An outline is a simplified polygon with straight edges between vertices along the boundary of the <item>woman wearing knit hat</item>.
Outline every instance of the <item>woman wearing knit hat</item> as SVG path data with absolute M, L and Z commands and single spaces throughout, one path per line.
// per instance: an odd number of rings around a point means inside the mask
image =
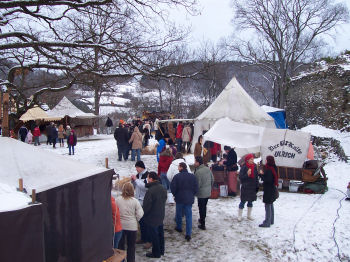
M 245 158 L 245 164 L 241 168 L 239 175 L 239 177 L 241 184 L 241 191 L 240 195 L 241 201 L 239 205 L 238 216 L 238 221 L 242 221 L 242 215 L 244 206 L 246 202 L 248 202 L 247 207 L 248 207 L 247 218 L 252 221 L 253 219 L 251 215 L 253 204 L 251 203 L 257 199 L 257 194 L 259 185 L 258 178 L 258 173 L 256 165 L 254 163 L 254 154 L 248 154 Z

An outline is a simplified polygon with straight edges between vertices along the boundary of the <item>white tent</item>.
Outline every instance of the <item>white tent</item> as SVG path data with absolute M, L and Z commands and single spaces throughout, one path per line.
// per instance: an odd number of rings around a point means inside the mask
M 265 112 L 249 95 L 242 87 L 234 76 L 232 79 L 212 104 L 200 115 L 195 119 L 194 126 L 194 133 L 192 150 L 199 137 L 203 132 L 205 130 L 209 130 L 218 120 L 226 117 L 231 120 L 236 122 L 249 124 L 264 127 L 275 128 L 274 119 Z M 227 145 L 224 142 L 223 145 Z
M 263 162 L 266 158 L 266 156 L 271 155 L 275 157 L 276 166 L 294 167 L 301 168 L 307 156 L 311 134 L 304 132 L 285 129 L 275 129 L 235 122 L 227 118 L 224 118 L 217 121 L 209 131 L 204 136 L 204 140 L 207 140 L 234 147 L 237 154 L 241 156 L 247 153 L 253 153 L 260 152 Z
M 98 117 L 92 113 L 86 113 L 82 111 L 79 109 L 74 105 L 65 97 L 61 98 L 63 99 L 51 110 L 47 113 L 51 116 L 59 117 L 63 118 L 66 116 L 68 116 L 72 118 L 93 118 Z

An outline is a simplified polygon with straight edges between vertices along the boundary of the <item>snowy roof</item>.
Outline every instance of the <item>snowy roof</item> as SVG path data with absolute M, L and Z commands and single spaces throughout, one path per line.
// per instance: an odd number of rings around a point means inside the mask
M 52 110 L 48 111 L 48 115 L 58 117 L 65 118 L 63 117 L 68 116 L 72 118 L 93 118 L 97 116 L 92 113 L 86 113 L 82 111 L 79 109 L 74 105 L 65 97 L 62 98 L 62 99 Z
M 284 111 L 284 109 L 277 108 L 265 105 L 262 105 L 261 107 L 266 113 L 270 113 L 275 112 Z
M 258 125 L 268 122 L 268 126 L 275 127 L 273 118 L 266 113 L 249 95 L 242 87 L 234 76 L 232 79 L 216 99 L 202 114 L 198 116 L 197 120 L 208 119 L 215 120 L 227 117 L 233 121 L 246 123 Z
M 30 109 L 20 117 L 20 120 L 24 122 L 26 122 L 32 120 L 39 120 L 43 119 L 48 121 L 52 121 L 59 120 L 62 118 L 50 116 L 44 110 L 37 106 Z
M 1 147 L 0 154 L 0 184 L 6 184 L 12 187 L 18 187 L 18 182 L 19 178 L 23 178 L 24 189 L 25 187 L 28 193 L 34 188 L 39 193 L 62 185 L 107 171 L 107 169 L 102 167 L 98 167 L 90 164 L 86 164 L 70 159 L 66 156 L 58 155 L 52 152 L 46 151 L 38 147 L 21 142 L 21 141 L 5 137 L 0 137 L 0 143 Z

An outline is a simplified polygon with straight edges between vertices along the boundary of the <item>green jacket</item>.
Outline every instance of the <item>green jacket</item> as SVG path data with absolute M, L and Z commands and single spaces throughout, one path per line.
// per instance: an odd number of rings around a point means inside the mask
M 210 169 L 206 166 L 203 164 L 201 165 L 195 169 L 195 173 L 194 174 L 197 180 L 199 189 L 197 195 L 198 198 L 209 198 L 211 195 L 211 190 L 214 182 L 214 178 L 212 173 Z

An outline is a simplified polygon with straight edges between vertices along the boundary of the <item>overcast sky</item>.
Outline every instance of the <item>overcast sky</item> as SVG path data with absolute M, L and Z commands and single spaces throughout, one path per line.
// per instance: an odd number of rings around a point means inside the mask
M 233 10 L 230 4 L 231 0 L 198 0 L 202 10 L 199 16 L 184 15 L 184 12 L 174 12 L 177 21 L 183 25 L 187 25 L 191 24 L 193 31 L 191 40 L 194 45 L 204 39 L 210 39 L 215 43 L 222 37 L 226 37 L 233 33 L 233 27 L 231 21 L 233 17 Z M 327 38 L 331 49 L 338 53 L 345 50 L 345 49 L 350 50 L 350 24 L 337 27 L 337 33 L 335 33 L 335 39 Z M 350 0 L 339 0 L 338 2 L 348 3 L 347 4 L 350 11 Z

